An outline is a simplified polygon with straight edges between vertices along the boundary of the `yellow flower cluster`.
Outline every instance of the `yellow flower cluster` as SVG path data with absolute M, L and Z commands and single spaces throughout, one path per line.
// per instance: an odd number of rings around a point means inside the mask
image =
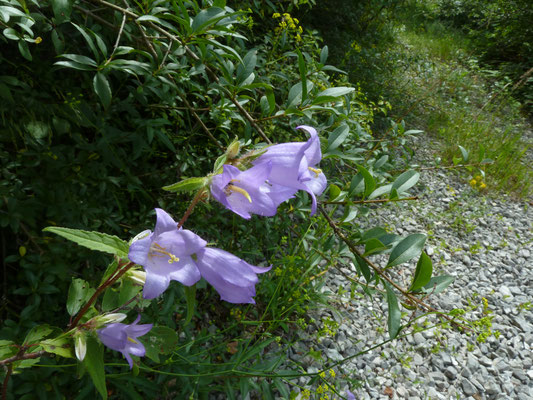
M 292 18 L 289 13 L 284 13 L 282 14 L 278 13 L 274 13 L 271 18 L 277 19 L 281 19 L 276 29 L 276 33 L 279 34 L 284 31 L 294 35 L 294 38 L 299 42 L 302 40 L 301 35 L 303 32 L 303 28 L 299 24 L 299 20 L 296 18 Z
M 477 175 L 469 181 L 469 183 L 473 189 L 483 190 L 487 187 L 483 180 L 483 178 L 481 175 Z

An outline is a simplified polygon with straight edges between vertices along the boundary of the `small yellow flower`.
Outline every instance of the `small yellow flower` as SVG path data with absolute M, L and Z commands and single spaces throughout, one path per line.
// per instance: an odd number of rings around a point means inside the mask
M 41 43 L 43 39 L 39 36 L 39 38 L 38 36 L 35 40 L 35 44 L 37 44 Z
M 478 175 L 473 178 L 476 179 L 478 181 L 482 181 L 482 179 L 481 175 Z
M 474 187 L 477 183 L 477 182 L 475 179 L 471 179 L 473 180 L 469 180 L 471 181 L 469 182 L 472 187 Z
M 279 18 L 282 16 L 278 13 L 274 13 L 272 16 L 272 18 Z
M 481 189 L 485 189 L 487 187 L 485 183 L 483 182 L 482 182 L 479 187 Z

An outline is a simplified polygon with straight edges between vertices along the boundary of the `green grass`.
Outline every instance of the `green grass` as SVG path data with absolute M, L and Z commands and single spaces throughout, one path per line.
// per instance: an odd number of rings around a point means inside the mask
M 400 64 L 395 76 L 391 77 L 391 102 L 396 110 L 397 116 L 405 118 L 409 125 L 425 130 L 429 136 L 428 140 L 437 139 L 437 151 L 449 163 L 461 155 L 458 145 L 462 146 L 471 153 L 467 163 L 477 163 L 490 158 L 493 164 L 481 165 L 479 169 L 485 171 L 488 188 L 494 193 L 507 192 L 522 198 L 531 195 L 533 174 L 530 162 L 525 161 L 524 156 L 531 144 L 522 140 L 522 131 L 532 128 L 520 113 L 520 105 L 503 91 L 504 83 L 494 78 L 495 71 L 484 70 L 479 65 L 468 42 L 461 32 L 449 28 L 437 21 L 422 23 L 408 23 L 398 31 L 398 57 Z M 465 179 L 478 172 L 475 167 L 465 172 Z

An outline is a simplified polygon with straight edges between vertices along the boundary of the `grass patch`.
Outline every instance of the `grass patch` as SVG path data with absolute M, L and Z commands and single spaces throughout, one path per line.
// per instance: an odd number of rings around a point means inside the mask
M 442 158 L 450 163 L 461 154 L 458 145 L 462 146 L 470 152 L 468 163 L 478 163 L 486 159 L 493 160 L 492 164 L 481 165 L 478 169 L 485 174 L 488 187 L 498 192 L 503 191 L 525 198 L 531 194 L 533 173 L 531 167 L 531 155 L 527 155 L 530 145 L 522 134 L 532 128 L 520 113 L 520 104 L 505 93 L 505 82 L 495 79 L 495 72 L 481 68 L 471 50 L 468 42 L 461 32 L 448 27 L 436 20 L 422 24 L 409 24 L 400 28 L 398 36 L 399 67 L 390 81 L 391 97 L 397 116 L 405 118 L 411 126 L 419 127 L 438 140 Z

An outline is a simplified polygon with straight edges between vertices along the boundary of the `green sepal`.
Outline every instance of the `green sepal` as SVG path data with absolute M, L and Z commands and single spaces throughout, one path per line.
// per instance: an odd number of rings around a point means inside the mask
M 200 177 L 194 177 L 192 178 L 188 178 L 179 182 L 175 183 L 171 185 L 165 186 L 162 189 L 166 191 L 173 192 L 191 192 L 196 191 L 206 186 L 208 182 L 208 178 L 204 177 L 198 178 Z

